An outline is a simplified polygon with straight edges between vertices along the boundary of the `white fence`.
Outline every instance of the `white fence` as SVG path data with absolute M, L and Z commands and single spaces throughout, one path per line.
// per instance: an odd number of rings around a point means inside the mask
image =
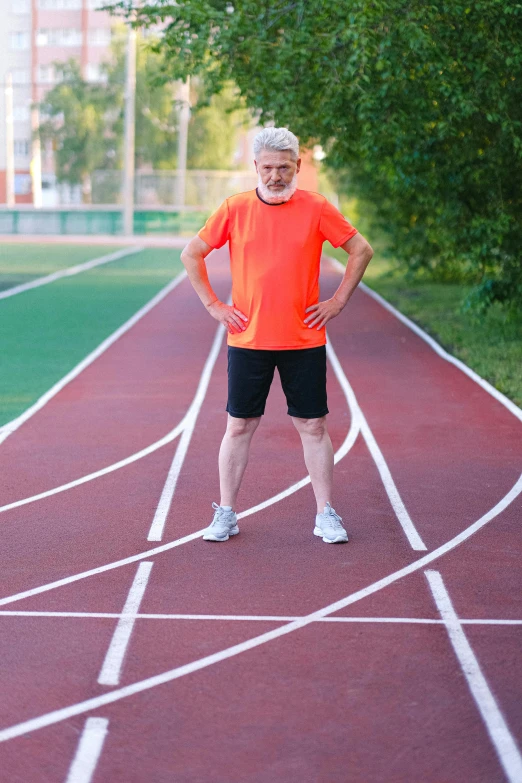
M 255 188 L 257 183 L 257 174 L 253 171 L 188 170 L 184 177 L 175 171 L 135 172 L 135 208 L 172 207 L 176 208 L 195 207 L 205 210 L 213 210 L 228 196 Z M 123 172 L 101 170 L 92 172 L 92 203 L 108 205 L 122 203 L 122 186 Z

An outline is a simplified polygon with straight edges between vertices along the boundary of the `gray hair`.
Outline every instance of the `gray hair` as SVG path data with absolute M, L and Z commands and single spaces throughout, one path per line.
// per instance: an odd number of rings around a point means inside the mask
M 297 137 L 285 127 L 278 128 L 274 127 L 266 127 L 257 134 L 254 139 L 253 146 L 254 155 L 257 159 L 258 154 L 264 149 L 276 151 L 290 151 L 296 159 L 299 157 L 299 143 Z

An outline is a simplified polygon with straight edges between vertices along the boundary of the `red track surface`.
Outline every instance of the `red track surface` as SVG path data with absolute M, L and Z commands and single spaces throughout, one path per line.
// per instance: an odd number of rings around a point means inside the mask
M 108 718 L 108 733 L 92 779 L 96 782 L 329 783 L 504 781 L 506 777 L 443 625 L 369 622 L 317 622 L 175 680 L 27 732 L 0 745 L 0 779 L 14 783 L 65 781 L 88 716 Z M 518 480 L 522 467 L 522 422 L 362 291 L 357 291 L 344 314 L 329 325 L 330 339 L 416 528 L 430 552 L 445 544 L 496 505 Z M 194 540 L 147 559 L 154 563 L 139 612 L 143 613 L 294 617 L 306 615 L 364 588 L 426 555 L 412 550 L 395 514 L 362 434 L 336 469 L 336 504 L 352 536 L 348 546 L 326 546 L 312 535 L 314 510 L 310 485 L 240 522 L 241 535 L 221 546 Z M 193 397 L 216 330 L 185 282 L 0 447 L 3 504 L 44 491 L 117 461 L 161 438 L 181 420 Z M 0 657 L 3 674 L 0 728 L 6 728 L 187 664 L 285 625 L 275 620 L 138 619 L 129 643 L 119 686 L 102 686 L 96 682 L 116 625 L 117 618 L 0 616 Z M 1 514 L 0 597 L 5 597 L 154 548 L 146 538 L 178 441 L 123 469 L 55 496 Z M 521 496 L 471 538 L 426 566 L 440 572 L 459 618 L 522 620 L 518 594 L 522 573 L 519 528 Z M 169 542 L 203 528 L 210 519 L 210 502 L 218 499 L 217 454 L 225 420 L 226 349 L 223 345 L 195 428 L 162 539 Z M 266 417 L 257 433 L 239 507 L 248 509 L 305 477 L 300 448 L 278 387 L 271 394 Z M 464 625 L 464 630 L 514 738 L 522 738 L 520 656 L 522 625 Z M 121 612 L 139 563 L 131 563 L 0 607 L 1 611 Z M 339 611 L 336 617 L 441 619 L 422 567 L 413 573 Z M 329 369 L 330 429 L 336 450 L 344 440 L 352 421 L 343 390 Z M 216 254 L 212 274 L 218 295 L 226 299 L 229 286 L 224 253 Z M 336 287 L 339 275 L 325 268 L 322 284 L 324 297 Z

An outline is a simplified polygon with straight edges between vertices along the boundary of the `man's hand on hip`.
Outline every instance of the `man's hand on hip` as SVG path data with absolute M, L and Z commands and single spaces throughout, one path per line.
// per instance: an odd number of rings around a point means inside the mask
M 325 326 L 329 321 L 340 313 L 343 307 L 337 299 L 332 298 L 311 306 L 306 309 L 305 313 L 309 313 L 308 317 L 304 319 L 304 323 L 310 328 L 317 326 L 317 330 L 319 330 Z
M 218 321 L 223 324 L 230 334 L 240 333 L 246 329 L 247 316 L 237 309 L 218 300 L 207 306 L 209 313 Z

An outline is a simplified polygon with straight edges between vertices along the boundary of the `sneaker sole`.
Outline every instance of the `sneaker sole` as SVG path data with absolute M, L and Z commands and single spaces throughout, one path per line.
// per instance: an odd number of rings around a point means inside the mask
M 236 527 L 231 529 L 226 537 L 220 538 L 212 534 L 207 534 L 203 536 L 203 540 L 208 541 L 219 542 L 223 542 L 228 541 L 229 537 L 239 534 L 239 529 L 236 525 Z
M 339 543 L 346 543 L 350 540 L 347 535 L 340 535 L 333 539 L 328 538 L 323 535 L 323 531 L 319 528 L 317 526 L 314 530 L 314 535 L 322 538 L 323 542 L 332 544 Z

